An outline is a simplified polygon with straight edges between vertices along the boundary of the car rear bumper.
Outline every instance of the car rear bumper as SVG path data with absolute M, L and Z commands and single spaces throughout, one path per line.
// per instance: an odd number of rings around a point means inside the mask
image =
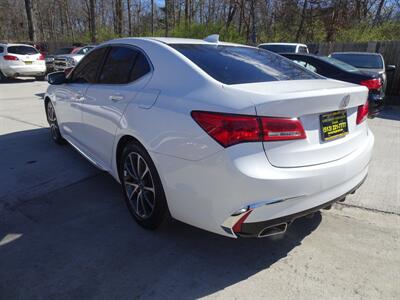
M 384 94 L 377 94 L 369 93 L 368 99 L 369 107 L 369 117 L 372 118 L 376 117 L 383 109 L 384 107 Z
M 327 163 L 312 166 L 291 168 L 280 168 L 272 166 L 268 161 L 262 146 L 255 143 L 240 144 L 221 151 L 206 159 L 198 161 L 188 161 L 155 153 L 151 153 L 159 171 L 166 195 L 171 215 L 175 218 L 184 222 L 216 233 L 235 238 L 239 236 L 257 236 L 259 228 L 267 224 L 275 223 L 283 218 L 293 219 L 297 214 L 301 215 L 310 211 L 317 210 L 322 207 L 340 199 L 359 186 L 366 176 L 374 142 L 374 135 L 369 130 L 368 135 L 363 144 L 350 154 L 343 158 Z M 235 223 L 231 220 L 251 209 L 242 227 L 242 231 L 237 234 L 232 230 Z
M 33 64 L 31 65 L 14 65 L 5 67 L 2 71 L 7 77 L 28 76 L 40 76 L 45 75 L 46 69 L 46 68 L 45 64 Z

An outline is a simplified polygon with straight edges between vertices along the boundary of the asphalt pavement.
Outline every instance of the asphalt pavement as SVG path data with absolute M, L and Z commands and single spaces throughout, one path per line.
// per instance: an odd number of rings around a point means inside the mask
M 171 221 L 156 231 L 147 231 L 137 226 L 131 218 L 124 204 L 119 186 L 110 175 L 96 169 L 70 146 L 57 146 L 50 139 L 42 98 L 48 83 L 22 79 L 7 83 L 0 84 L 0 299 L 186 299 L 201 298 L 258 299 L 399 299 L 400 289 L 400 108 L 388 107 L 379 118 L 368 121 L 376 139 L 369 175 L 363 186 L 343 204 L 336 205 L 330 210 L 315 214 L 313 218 L 298 219 L 283 237 L 234 240 L 203 231 L 177 221 Z

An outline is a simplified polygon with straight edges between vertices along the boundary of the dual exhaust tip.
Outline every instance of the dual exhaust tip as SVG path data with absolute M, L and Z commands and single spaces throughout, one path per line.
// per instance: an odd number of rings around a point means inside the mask
M 267 227 L 263 229 L 259 232 L 258 237 L 261 238 L 276 235 L 285 233 L 289 224 L 290 223 L 279 223 L 281 224 L 272 225 Z

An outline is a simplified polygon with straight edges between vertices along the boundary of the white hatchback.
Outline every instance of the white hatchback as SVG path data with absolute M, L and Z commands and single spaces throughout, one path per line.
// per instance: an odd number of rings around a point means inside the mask
M 111 174 L 120 182 L 128 208 L 137 222 L 147 228 L 156 228 L 169 214 L 174 218 L 201 228 L 230 237 L 261 237 L 284 232 L 292 220 L 342 200 L 360 186 L 367 175 L 374 139 L 366 121 L 368 110 L 368 88 L 321 77 L 281 56 L 259 48 L 221 42 L 213 37 L 203 40 L 164 38 L 130 38 L 113 40 L 97 47 L 81 60 L 66 79 L 64 72 L 49 74 L 50 85 L 45 96 L 45 107 L 53 138 L 58 144 L 67 141 L 92 163 Z
M 29 76 L 36 77 L 36 79 L 43 79 L 46 71 L 45 60 L 44 55 L 40 53 L 37 49 L 29 45 L 19 44 L 0 44 L 0 80 L 4 80 L 8 78 L 12 78 L 20 76 Z

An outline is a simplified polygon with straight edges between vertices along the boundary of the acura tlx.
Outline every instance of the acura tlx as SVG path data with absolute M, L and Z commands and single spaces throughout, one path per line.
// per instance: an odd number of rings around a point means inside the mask
M 288 225 L 297 218 L 309 214 L 343 200 L 362 184 L 367 175 L 374 139 L 366 120 L 368 113 L 368 91 L 366 87 L 324 78 L 274 53 L 261 49 L 243 45 L 220 42 L 215 34 L 203 40 L 171 38 L 128 38 L 113 40 L 99 45 L 80 61 L 71 73 L 58 72 L 48 75 L 50 85 L 45 96 L 45 108 L 52 138 L 59 144 L 67 142 L 99 168 L 108 172 L 121 184 L 127 206 L 138 225 L 151 229 L 158 227 L 168 216 L 209 231 L 230 237 L 262 237 L 285 232 Z

